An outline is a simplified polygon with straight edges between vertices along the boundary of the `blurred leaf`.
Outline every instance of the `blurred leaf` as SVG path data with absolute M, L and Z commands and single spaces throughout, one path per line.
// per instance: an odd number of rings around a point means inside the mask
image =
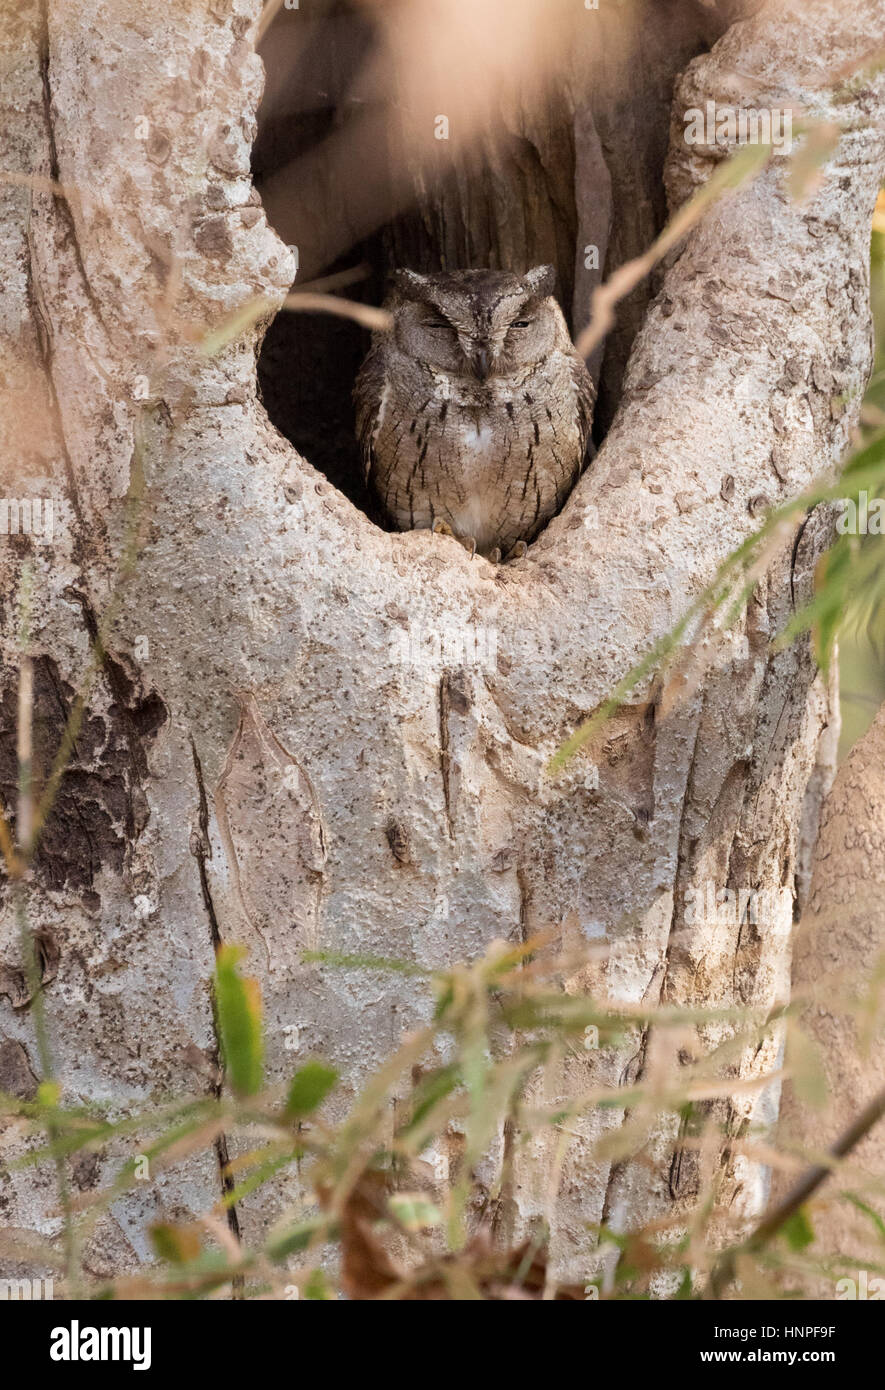
M 218 952 L 215 976 L 215 1003 L 222 1051 L 228 1077 L 234 1090 L 241 1095 L 254 1095 L 262 1085 L 264 1052 L 260 988 L 257 980 L 239 975 L 237 967 L 245 952 L 243 946 L 221 946 Z
M 312 1301 L 335 1301 L 335 1294 L 329 1283 L 323 1269 L 314 1269 L 310 1274 L 304 1286 L 303 1295 L 304 1299 Z
M 39 1084 L 37 1091 L 37 1101 L 40 1106 L 48 1108 L 54 1108 L 58 1106 L 61 1096 L 62 1089 L 59 1083 L 52 1081 L 44 1081 Z
M 311 1113 L 318 1108 L 337 1083 L 339 1075 L 334 1068 L 319 1060 L 313 1060 L 305 1063 L 293 1076 L 287 1096 L 284 1112 L 287 1119 L 300 1118 Z
M 789 177 L 789 190 L 794 201 L 801 202 L 815 192 L 821 182 L 822 167 L 838 145 L 842 129 L 837 123 L 820 121 L 813 124 L 803 132 L 804 138 L 792 154 Z
M 168 1223 L 156 1223 L 150 1227 L 150 1238 L 155 1251 L 160 1258 L 176 1265 L 182 1265 L 197 1258 L 201 1250 L 201 1234 L 199 1228 L 193 1225 L 179 1226 Z
M 461 1069 L 459 1064 L 450 1064 L 425 1074 L 413 1089 L 411 1098 L 412 1110 L 408 1120 L 400 1132 L 405 1135 L 418 1125 L 435 1107 L 442 1100 L 451 1094 L 453 1090 L 461 1084 Z
M 441 1271 L 445 1286 L 451 1300 L 459 1302 L 474 1301 L 483 1301 L 483 1294 L 471 1270 L 465 1264 L 444 1264 Z M 435 1292 L 435 1301 L 439 1300 L 439 1294 Z
M 280 1263 L 289 1256 L 304 1251 L 314 1239 L 322 1234 L 332 1234 L 329 1221 L 324 1215 L 311 1217 L 271 1236 L 266 1247 L 268 1257 L 276 1263 Z
M 226 1208 L 234 1206 L 300 1157 L 303 1151 L 289 1149 L 282 1154 L 276 1153 L 265 1161 L 259 1164 L 241 1181 L 234 1187 L 224 1193 L 221 1204 Z M 234 1165 L 230 1164 L 227 1170 L 229 1175 L 234 1171 Z
M 434 972 L 411 961 L 393 958 L 309 950 L 301 952 L 301 960 L 305 963 L 324 964 L 347 969 L 366 969 L 390 972 L 426 978 L 430 977 Z
M 842 1195 L 849 1202 L 868 1217 L 875 1227 L 880 1239 L 885 1243 L 885 1222 L 880 1214 L 854 1193 L 846 1191 Z
M 814 1231 L 807 1214 L 804 1208 L 800 1208 L 783 1224 L 782 1231 L 792 1251 L 798 1252 L 803 1250 L 813 1243 L 815 1236 Z
M 693 1288 L 693 1282 L 691 1270 L 687 1268 L 683 1270 L 679 1286 L 675 1293 L 674 1298 L 679 1301 L 690 1300 L 692 1296 Z
M 387 1212 L 389 1174 L 375 1169 L 364 1170 L 349 1192 L 339 1216 L 342 1286 L 350 1299 L 372 1299 L 387 1293 L 404 1278 L 404 1272 L 394 1260 L 384 1244 L 379 1226 Z M 321 1188 L 319 1194 L 322 1204 L 329 1205 L 332 1199 L 332 1190 Z
M 415 1232 L 439 1225 L 442 1220 L 442 1216 L 438 1208 L 421 1193 L 397 1192 L 389 1197 L 388 1204 L 398 1223 L 407 1230 Z
M 838 608 L 832 606 L 828 612 L 824 612 L 812 626 L 812 635 L 815 658 L 824 675 L 828 674 L 839 628 L 841 614 Z M 836 557 L 832 550 L 822 556 L 815 573 L 815 587 L 818 593 L 826 592 L 828 580 L 832 589 L 832 582 L 837 570 Z
M 0 1229 L 0 1255 L 7 1264 L 19 1263 L 54 1269 L 64 1269 L 63 1260 L 49 1238 L 27 1229 L 5 1226 Z
M 829 1091 L 826 1073 L 817 1043 L 809 1037 L 792 1018 L 788 1021 L 787 1050 L 787 1066 L 797 1098 L 805 1104 L 815 1109 L 822 1109 L 827 1102 Z
M 227 346 L 248 332 L 260 319 L 274 315 L 278 308 L 278 301 L 268 296 L 257 296 L 248 301 L 225 318 L 213 330 L 207 331 L 200 344 L 200 351 L 207 357 L 217 356 Z

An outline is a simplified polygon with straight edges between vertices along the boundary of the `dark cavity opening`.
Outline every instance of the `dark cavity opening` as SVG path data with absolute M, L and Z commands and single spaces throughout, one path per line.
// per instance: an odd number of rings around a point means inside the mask
M 662 174 L 669 129 L 667 116 L 675 73 L 717 36 L 700 28 L 676 0 L 654 0 L 644 19 L 642 52 L 628 44 L 586 76 L 593 104 L 575 113 L 555 77 L 516 129 L 501 126 L 461 140 L 455 118 L 447 140 L 436 140 L 430 113 L 407 128 L 399 99 L 402 75 L 377 11 L 342 0 L 316 0 L 307 8 L 281 8 L 258 49 L 268 72 L 253 156 L 253 176 L 271 224 L 286 243 L 299 249 L 295 290 L 331 278 L 334 292 L 366 304 L 381 304 L 391 270 L 405 266 L 424 272 L 483 266 L 520 272 L 540 263 L 553 263 L 558 273 L 558 296 L 574 337 L 587 320 L 592 289 L 619 265 L 646 248 L 666 219 Z M 354 379 L 369 344 L 369 333 L 354 321 L 326 314 L 282 312 L 268 330 L 258 362 L 259 387 L 270 418 L 283 435 L 340 490 L 377 521 L 363 486 L 351 395 Z M 614 416 L 629 350 L 653 289 L 646 283 L 621 304 L 617 326 L 589 365 L 599 384 L 593 438 L 598 447 Z M 598 267 L 585 264 L 587 246 L 598 247 Z

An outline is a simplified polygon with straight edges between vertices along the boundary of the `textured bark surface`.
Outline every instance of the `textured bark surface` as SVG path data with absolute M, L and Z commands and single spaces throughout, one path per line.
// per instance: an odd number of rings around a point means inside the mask
M 870 363 L 867 272 L 871 212 L 883 170 L 882 86 L 868 83 L 833 110 L 827 74 L 863 54 L 885 18 L 882 1 L 778 4 L 730 30 L 678 83 L 666 187 L 674 207 L 708 176 L 718 156 L 683 144 L 681 108 L 731 96 L 734 70 L 753 79 L 756 105 L 799 103 L 850 126 L 819 190 L 799 208 L 786 196 L 781 163 L 711 214 L 678 251 L 635 344 L 616 419 L 595 465 L 524 561 L 500 571 L 440 536 L 383 534 L 273 429 L 256 397 L 254 334 L 212 359 L 168 335 L 162 297 L 177 285 L 177 318 L 199 328 L 261 293 L 281 300 L 295 267 L 255 206 L 248 157 L 263 76 L 253 51 L 255 0 L 167 5 L 100 0 L 44 0 L 3 15 L 2 170 L 61 179 L 79 192 L 72 205 L 39 189 L 0 185 L 4 492 L 56 498 L 55 543 L 4 542 L 2 787 L 6 801 L 13 772 L 16 586 L 24 558 L 33 566 L 33 646 L 40 666 L 38 752 L 51 757 L 119 560 L 141 376 L 150 380 L 144 460 L 151 528 L 110 638 L 111 661 L 97 683 L 32 891 L 32 917 L 54 942 L 47 1006 L 66 1097 L 104 1097 L 116 1110 L 156 1094 L 213 1087 L 217 1056 L 208 991 L 216 939 L 244 941 L 265 994 L 271 1075 L 289 1073 L 300 1054 L 323 1052 L 345 1071 L 344 1099 L 428 1007 L 402 978 L 301 964 L 304 946 L 444 964 L 552 921 L 612 952 L 595 985 L 616 1000 L 769 1007 L 786 997 L 799 822 L 829 704 L 805 643 L 773 656 L 766 640 L 807 593 L 825 525 L 815 517 L 785 544 L 751 604 L 741 641 L 707 645 L 705 671 L 642 691 L 596 744 L 555 781 L 544 770 L 558 743 L 677 618 L 769 503 L 795 493 L 843 455 Z M 587 1143 L 625 1117 L 610 1109 L 586 1120 L 565 1165 L 557 1222 L 560 1266 L 586 1274 L 586 1223 L 629 1223 L 690 1200 L 697 1184 L 673 1119 L 635 1157 L 614 1166 L 589 1160 Z M 90 1270 L 120 1269 L 145 1254 L 145 1218 L 204 1209 L 220 1192 L 217 1167 L 193 1162 L 117 1209 L 86 1251 Z M 2 1061 L 22 1089 L 38 1069 L 10 912 L 0 920 Z M 770 920 L 728 928 L 685 920 L 686 889 L 708 883 L 787 894 Z M 27 1169 L 1 1179 L 6 1220 L 13 1226 L 57 1230 L 53 1186 Z M 564 1093 L 641 1074 L 647 1039 L 632 1056 L 584 1053 L 553 1083 Z M 536 1147 L 512 1194 L 515 1224 L 544 1209 L 551 1158 Z M 723 1195 L 737 1217 L 759 1209 L 764 1175 L 735 1160 Z M 728 1103 L 728 1126 L 775 1115 L 771 1089 Z M 283 1198 L 277 1188 L 238 1209 L 244 1235 L 257 1235 Z M 776 1035 L 735 1066 L 742 1082 L 775 1068 Z M 7 1124 L 7 1153 L 21 1141 Z
M 795 938 L 792 978 L 795 993 L 811 1000 L 800 1019 L 803 1032 L 817 1044 L 829 1091 L 824 1105 L 812 1105 L 788 1083 L 784 1089 L 779 1126 L 780 1144 L 794 1154 L 814 1157 L 831 1146 L 885 1085 L 885 1067 L 874 1002 L 885 956 L 885 911 L 882 892 L 885 881 L 885 808 L 881 772 L 885 755 L 885 710 L 881 712 L 840 769 L 823 811 L 810 895 Z M 839 1191 L 860 1191 L 870 1205 L 881 1210 L 881 1202 L 863 1191 L 864 1177 L 879 1181 L 885 1164 L 885 1126 L 880 1122 L 851 1153 L 845 1172 L 823 1184 L 812 1215 L 815 1240 L 808 1253 L 815 1259 L 840 1259 L 834 1278 L 815 1281 L 808 1288 L 810 1297 L 833 1298 L 835 1278 L 846 1276 L 858 1282 L 858 1270 L 877 1271 L 881 1264 L 881 1241 L 868 1216 L 838 1196 Z M 774 1196 L 784 1196 L 794 1176 L 785 1170 L 774 1176 Z

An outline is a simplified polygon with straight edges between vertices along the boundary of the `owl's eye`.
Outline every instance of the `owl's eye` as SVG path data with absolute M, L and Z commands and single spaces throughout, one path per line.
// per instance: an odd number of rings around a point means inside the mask
M 531 321 L 527 320 L 519 320 L 513 322 L 510 326 L 514 328 L 522 329 L 530 326 Z
M 444 329 L 448 330 L 450 328 L 450 324 L 442 320 L 425 320 L 424 325 L 425 328 L 436 329 Z

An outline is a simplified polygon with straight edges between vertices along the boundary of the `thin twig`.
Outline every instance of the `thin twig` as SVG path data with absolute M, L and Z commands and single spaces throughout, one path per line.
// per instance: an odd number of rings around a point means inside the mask
M 355 266 L 306 282 L 298 287 L 297 293 L 302 294 L 309 291 L 327 293 L 367 279 L 371 272 L 371 268 L 365 261 Z
M 43 175 L 27 174 L 0 170 L 0 184 L 9 186 L 26 188 L 32 191 L 46 193 L 66 201 L 74 214 L 82 214 L 82 202 L 79 190 L 76 186 L 59 182 Z
M 771 153 L 771 145 L 761 144 L 742 146 L 732 157 L 721 164 L 707 181 L 675 215 L 644 254 L 625 263 L 616 270 L 605 283 L 594 290 L 591 301 L 591 319 L 576 341 L 577 351 L 587 359 L 615 323 L 614 309 L 616 304 L 636 287 L 654 267 L 699 221 L 708 208 L 727 192 L 737 190 L 752 178 L 766 163 Z
M 390 331 L 393 323 L 392 315 L 388 311 L 354 301 L 325 294 L 296 291 L 286 296 L 281 308 L 298 312 L 324 312 L 337 316 L 349 318 L 374 331 Z

